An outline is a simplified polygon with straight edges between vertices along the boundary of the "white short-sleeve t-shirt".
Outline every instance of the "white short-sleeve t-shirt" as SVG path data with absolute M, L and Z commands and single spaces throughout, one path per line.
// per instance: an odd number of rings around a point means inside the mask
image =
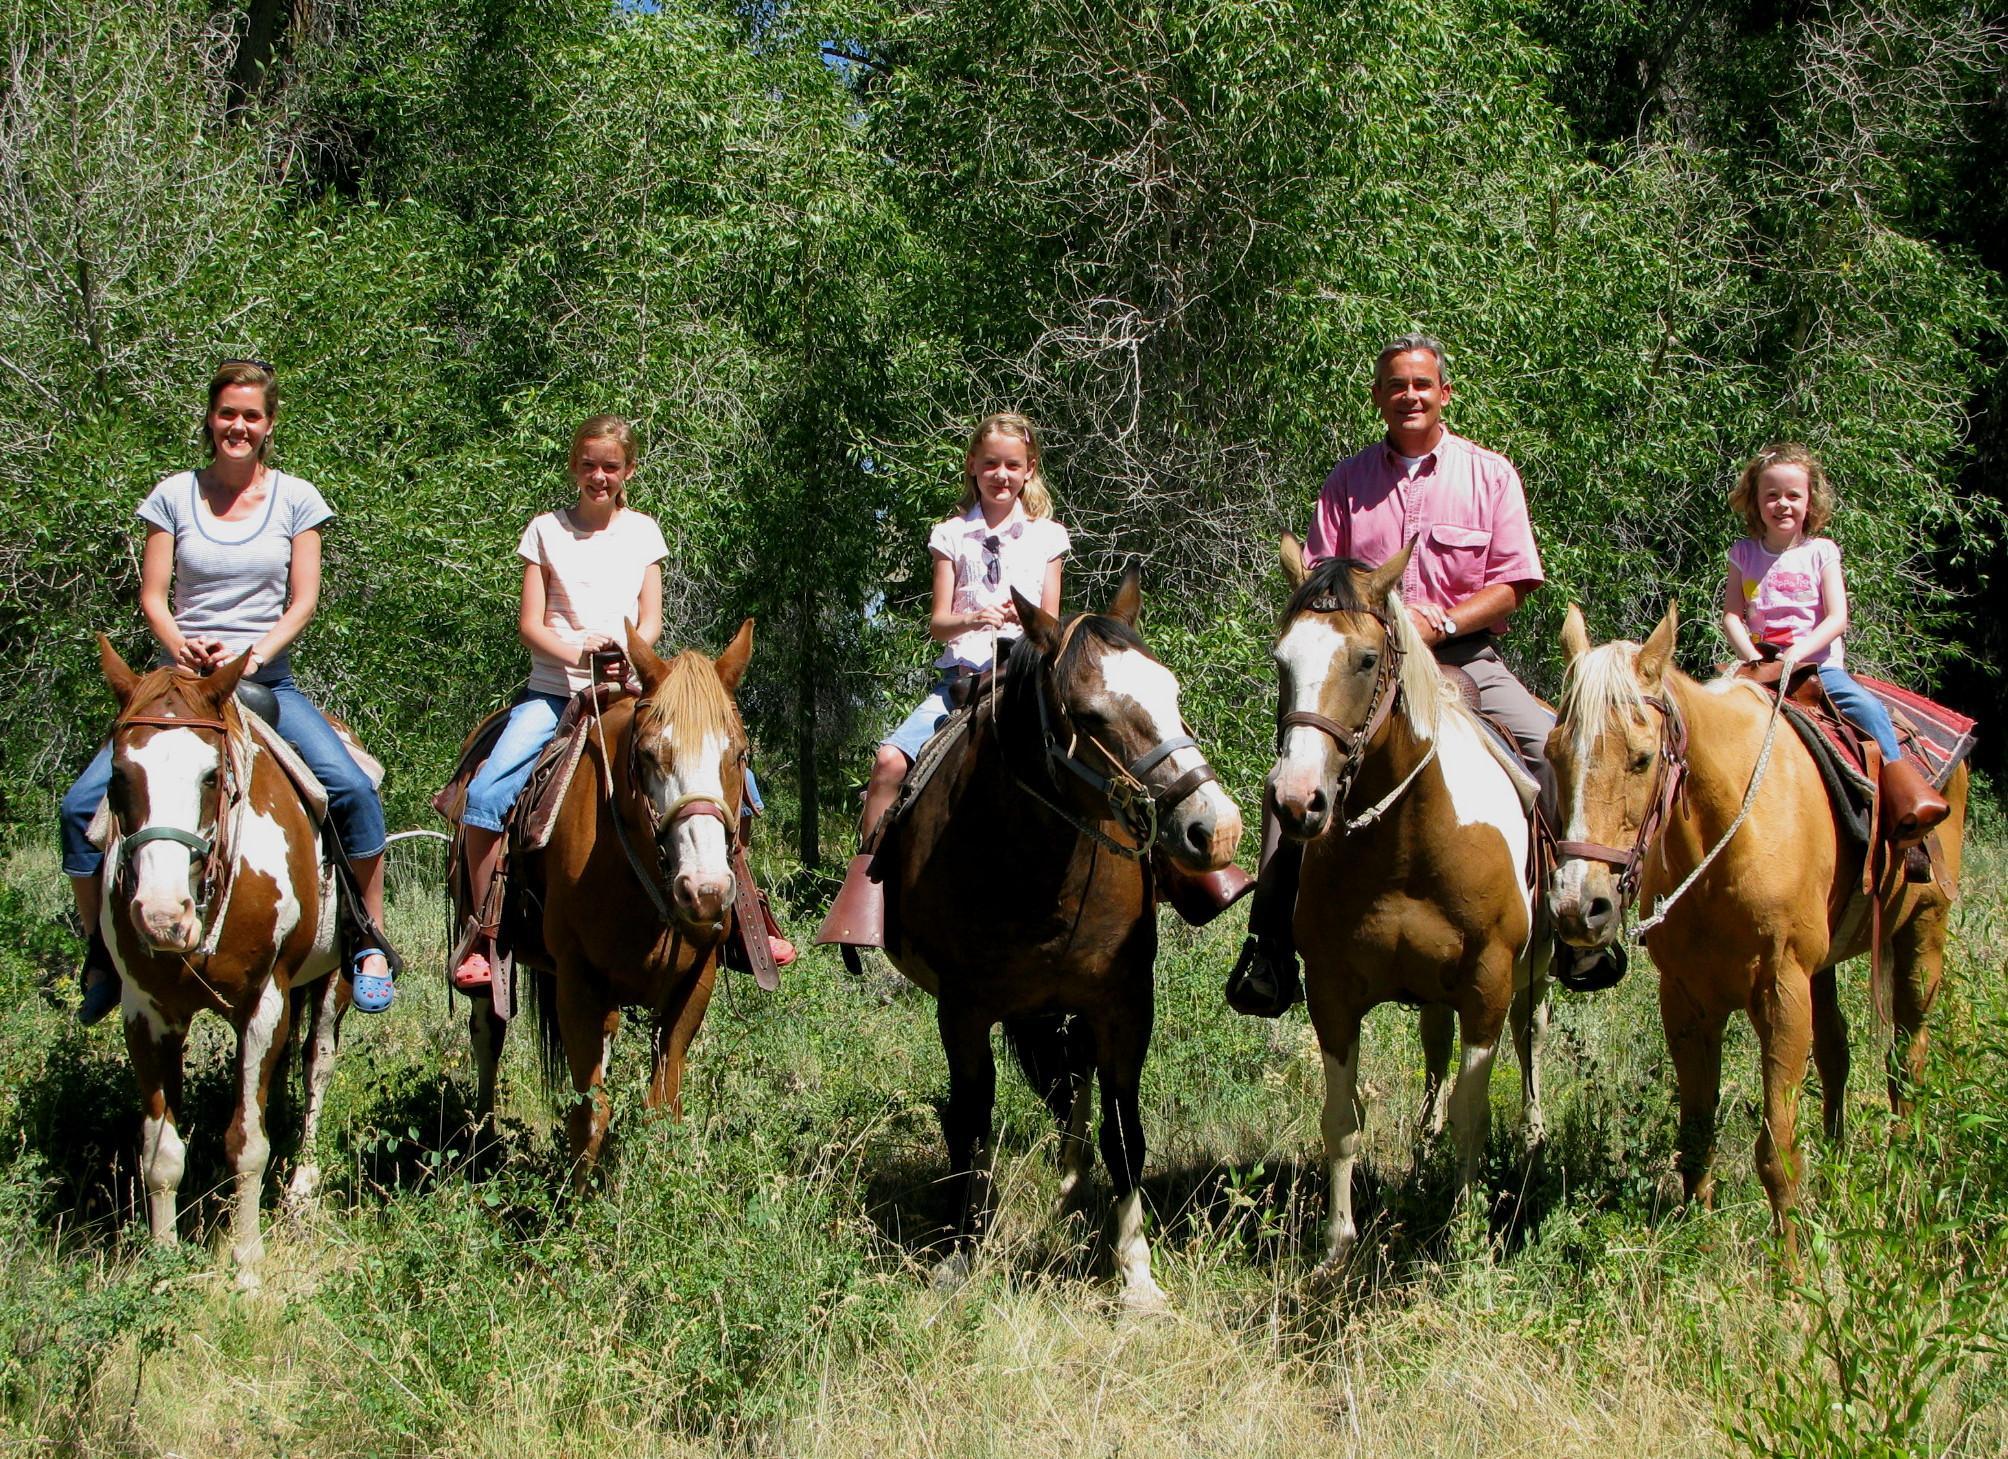
M 639 596 L 648 567 L 666 557 L 669 551 L 657 522 L 644 513 L 622 507 L 605 528 L 589 533 L 574 526 L 569 511 L 541 513 L 526 526 L 518 545 L 518 556 L 543 570 L 545 589 L 544 626 L 580 650 L 593 635 L 604 635 L 618 644 L 625 644 L 625 625 L 639 617 Z M 560 662 L 534 650 L 530 689 L 569 696 L 590 684 L 590 671 L 576 662 Z
M 330 520 L 335 515 L 317 489 L 304 479 L 274 470 L 266 473 L 267 500 L 250 518 L 231 522 L 217 518 L 201 498 L 195 470 L 175 473 L 158 483 L 137 509 L 139 519 L 174 536 L 172 608 L 176 625 L 185 636 L 222 639 L 232 656 L 253 646 L 282 616 L 288 603 L 293 538 Z M 259 678 L 273 679 L 288 671 L 287 654 L 260 669 Z
M 1049 563 L 1071 551 L 1068 530 L 1053 518 L 1030 518 L 1016 502 L 1010 516 L 994 530 L 985 523 L 979 505 L 972 505 L 965 513 L 937 524 L 929 538 L 930 557 L 954 564 L 953 612 L 966 612 L 1010 603 L 1013 588 L 1032 602 L 1040 603 Z M 961 667 L 980 670 L 989 666 L 1000 642 L 1009 642 L 1021 635 L 1022 629 L 1011 627 L 999 630 L 972 629 L 946 642 L 935 666 L 943 669 Z

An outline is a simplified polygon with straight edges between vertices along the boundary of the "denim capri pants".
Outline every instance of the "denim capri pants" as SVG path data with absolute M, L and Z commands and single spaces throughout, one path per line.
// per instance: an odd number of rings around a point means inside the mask
M 951 711 L 949 696 L 953 683 L 967 675 L 968 670 L 952 669 L 942 673 L 921 703 L 881 742 L 899 749 L 910 762 L 916 760 L 921 749 Z

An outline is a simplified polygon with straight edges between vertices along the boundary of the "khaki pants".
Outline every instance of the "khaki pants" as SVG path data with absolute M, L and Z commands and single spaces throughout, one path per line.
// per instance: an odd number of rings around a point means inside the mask
M 1545 786 L 1549 777 L 1545 761 L 1545 744 L 1555 722 L 1555 714 L 1531 694 L 1501 659 L 1488 634 L 1478 633 L 1456 639 L 1436 647 L 1437 661 L 1463 669 L 1477 686 L 1482 711 L 1500 720 L 1514 739 L 1524 764 Z

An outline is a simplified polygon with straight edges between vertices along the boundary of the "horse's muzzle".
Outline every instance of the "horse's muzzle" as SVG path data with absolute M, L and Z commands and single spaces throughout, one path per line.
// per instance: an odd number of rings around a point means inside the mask
M 731 907 L 735 891 L 734 878 L 730 872 L 693 871 L 676 873 L 670 880 L 671 907 L 679 922 L 692 933 L 711 933 L 721 929 L 727 909 Z
M 1556 932 L 1570 946 L 1587 949 L 1606 946 L 1617 938 L 1623 927 L 1623 906 L 1617 892 L 1617 881 L 1610 867 L 1584 860 L 1570 860 L 1557 867 L 1551 882 L 1550 905 Z
M 1190 869 L 1201 872 L 1216 871 L 1232 862 L 1244 830 L 1239 808 L 1216 786 L 1209 786 L 1210 795 L 1194 796 L 1175 813 L 1161 841 L 1165 851 Z
M 192 898 L 184 898 L 178 906 L 170 902 L 166 906 L 146 904 L 136 901 L 131 905 L 131 919 L 136 933 L 149 948 L 158 953 L 185 955 L 194 951 L 200 942 L 202 925 Z

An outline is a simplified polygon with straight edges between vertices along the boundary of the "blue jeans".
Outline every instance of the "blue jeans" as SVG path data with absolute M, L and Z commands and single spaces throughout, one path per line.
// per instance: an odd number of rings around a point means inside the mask
M 1885 705 L 1843 669 L 1823 664 L 1818 667 L 1822 686 L 1841 713 L 1860 730 L 1876 741 L 1886 762 L 1896 760 L 1901 753 L 1894 726 Z
M 295 749 L 328 791 L 330 815 L 345 856 L 354 861 L 381 854 L 386 844 L 386 829 L 381 803 L 367 776 L 355 763 L 327 721 L 297 687 L 289 673 L 267 682 L 278 703 L 278 733 Z M 102 852 L 90 844 L 85 832 L 110 783 L 111 747 L 105 744 L 63 798 L 60 815 L 64 873 L 73 877 L 95 875 L 102 865 Z
M 909 762 L 916 760 L 922 748 L 951 711 L 948 695 L 956 677 L 943 672 L 936 680 L 926 697 L 881 743 L 892 745 L 903 753 Z
M 495 746 L 469 786 L 462 824 L 499 833 L 544 747 L 551 741 L 568 699 L 551 693 L 532 693 L 514 707 Z

